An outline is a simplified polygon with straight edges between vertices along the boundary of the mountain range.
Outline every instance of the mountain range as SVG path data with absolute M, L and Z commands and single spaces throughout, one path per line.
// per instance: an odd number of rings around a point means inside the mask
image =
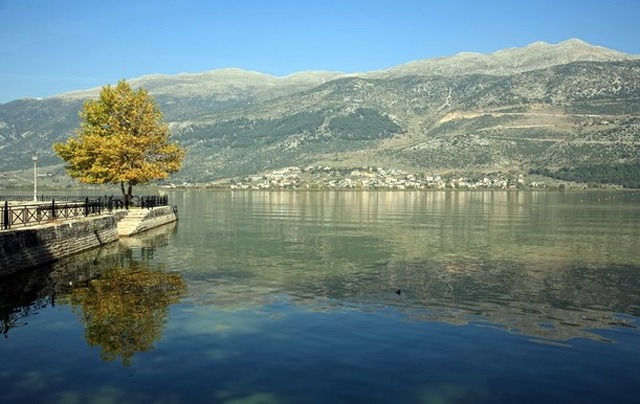
M 640 158 L 640 57 L 596 46 L 574 39 L 557 44 L 535 43 L 522 48 L 505 49 L 491 54 L 463 53 L 448 57 L 422 60 L 384 70 L 361 73 L 307 71 L 281 77 L 237 69 L 224 69 L 195 74 L 153 75 L 128 80 L 133 87 L 144 87 L 158 102 L 172 131 L 172 138 L 188 149 L 183 168 L 173 179 L 204 183 L 215 179 L 254 174 L 289 166 L 384 167 L 416 172 L 478 172 L 546 170 L 584 166 L 636 164 Z M 42 171 L 63 176 L 62 164 L 50 147 L 72 135 L 79 122 L 78 113 L 85 99 L 99 95 L 99 88 L 56 95 L 45 99 L 23 99 L 0 104 L 0 174 L 31 168 L 31 156 L 36 151 Z

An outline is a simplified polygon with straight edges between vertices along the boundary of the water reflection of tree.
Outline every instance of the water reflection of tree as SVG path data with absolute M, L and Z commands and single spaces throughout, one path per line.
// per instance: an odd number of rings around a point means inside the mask
M 66 257 L 56 262 L 12 275 L 0 279 L 0 325 L 1 333 L 7 336 L 11 329 L 29 324 L 30 317 L 49 307 L 53 307 L 55 303 L 66 304 L 66 297 L 73 286 L 85 282 L 95 276 L 102 268 L 114 266 L 114 259 L 118 252 L 118 243 L 113 243 L 97 249 L 77 254 L 71 257 Z
M 101 346 L 101 357 L 110 362 L 121 356 L 123 365 L 129 365 L 134 354 L 152 349 L 154 342 L 160 339 L 167 319 L 169 305 L 177 302 L 187 287 L 179 274 L 155 271 L 144 264 L 135 264 L 128 268 L 114 268 L 104 272 L 100 278 L 89 281 L 86 287 L 74 289 L 71 295 L 71 307 L 85 325 L 85 337 L 90 346 Z

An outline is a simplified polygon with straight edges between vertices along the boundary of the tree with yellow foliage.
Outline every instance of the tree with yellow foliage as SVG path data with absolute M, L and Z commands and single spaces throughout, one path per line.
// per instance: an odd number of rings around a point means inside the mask
M 170 131 L 167 124 L 162 121 L 163 116 L 154 99 L 143 89 L 133 90 L 125 80 L 121 80 L 115 87 L 108 85 L 102 88 L 99 99 L 86 101 L 79 114 L 82 120 L 80 128 L 76 129 L 75 137 L 70 137 L 66 143 L 57 143 L 53 145 L 54 150 L 67 164 L 66 168 L 69 175 L 84 183 L 93 184 L 113 183 L 120 184 L 123 195 L 127 201 L 131 199 L 133 186 L 146 184 L 152 180 L 164 179 L 180 169 L 185 151 L 176 143 L 169 142 Z

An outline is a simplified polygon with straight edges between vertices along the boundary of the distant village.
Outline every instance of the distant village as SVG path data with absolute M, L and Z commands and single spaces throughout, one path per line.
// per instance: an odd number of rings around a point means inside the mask
M 503 189 L 546 188 L 546 184 L 540 181 L 527 180 L 523 174 L 494 174 L 480 175 L 476 178 L 459 176 L 446 177 L 442 175 L 414 174 L 396 169 L 389 169 L 366 167 L 345 169 L 326 166 L 311 166 L 303 168 L 292 166 L 257 175 L 220 180 L 210 183 L 207 187 L 246 190 L 293 189 L 382 189 L 399 190 L 442 189 Z
M 293 166 L 263 173 L 216 180 L 208 183 L 194 183 L 185 178 L 179 182 L 168 181 L 153 185 L 165 188 L 198 188 L 244 190 L 372 190 L 436 190 L 453 189 L 464 190 L 485 189 L 508 190 L 543 189 L 551 190 L 592 188 L 594 185 L 562 181 L 542 176 L 509 172 L 485 173 L 477 173 L 468 175 L 456 174 L 438 174 L 412 173 L 398 169 L 367 167 L 348 168 L 324 166 L 313 166 L 303 167 Z M 56 173 L 38 173 L 38 185 L 45 189 L 105 187 L 78 184 L 58 169 Z M 0 189 L 16 189 L 32 187 L 33 182 L 27 178 L 28 173 L 12 174 L 0 173 Z M 597 184 L 601 188 L 622 188 L 617 185 Z

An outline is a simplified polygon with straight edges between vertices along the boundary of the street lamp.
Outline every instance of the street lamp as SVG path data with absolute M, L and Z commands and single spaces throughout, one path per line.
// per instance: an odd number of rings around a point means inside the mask
M 36 202 L 37 202 L 37 162 L 38 158 L 36 153 L 33 154 L 32 158 L 34 166 L 34 188 L 33 201 Z

